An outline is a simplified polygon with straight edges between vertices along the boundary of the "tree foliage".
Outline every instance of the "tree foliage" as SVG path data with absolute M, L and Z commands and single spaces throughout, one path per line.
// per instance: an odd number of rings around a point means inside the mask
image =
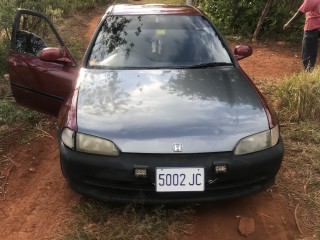
M 265 7 L 266 1 L 264 0 L 199 0 L 199 7 L 204 10 L 217 27 L 225 34 L 246 36 L 251 38 L 255 30 L 260 17 Z M 297 10 L 302 1 L 296 0 L 275 0 L 267 16 L 266 17 L 261 29 L 261 35 L 274 37 L 278 34 L 283 34 L 282 28 L 284 24 Z M 290 35 L 295 35 L 300 34 L 302 28 L 301 27 L 302 22 L 300 22 L 290 31 Z
M 0 37 L 9 39 L 10 37 L 11 31 L 10 31 L 13 20 L 14 12 L 15 14 L 15 6 L 13 1 L 5 0 L 0 0 L 0 4 L 1 8 L 0 13 Z

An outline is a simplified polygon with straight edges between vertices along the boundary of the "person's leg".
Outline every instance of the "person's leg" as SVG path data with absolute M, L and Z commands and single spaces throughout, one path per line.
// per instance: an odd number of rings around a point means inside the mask
M 306 31 L 304 33 L 302 45 L 302 58 L 304 69 L 311 72 L 315 65 L 317 57 L 318 43 L 318 39 L 319 29 L 314 29 L 316 30 Z

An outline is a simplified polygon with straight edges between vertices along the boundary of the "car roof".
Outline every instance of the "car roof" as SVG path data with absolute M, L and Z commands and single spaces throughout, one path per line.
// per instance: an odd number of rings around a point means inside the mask
M 200 10 L 188 5 L 178 5 L 156 4 L 147 4 L 139 5 L 121 4 L 117 4 L 119 5 L 114 5 L 109 7 L 106 12 L 106 14 L 119 15 L 139 15 L 158 14 L 189 15 L 204 15 Z

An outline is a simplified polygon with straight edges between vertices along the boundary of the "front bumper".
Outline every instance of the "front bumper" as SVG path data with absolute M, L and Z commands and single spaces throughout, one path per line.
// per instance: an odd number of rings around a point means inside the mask
M 120 202 L 147 203 L 177 203 L 200 202 L 234 198 L 265 190 L 272 186 L 275 180 L 275 177 L 280 168 L 283 157 L 284 151 L 282 140 L 280 139 L 279 143 L 272 148 L 255 153 L 239 156 L 234 156 L 232 152 L 222 153 L 182 154 L 144 154 L 122 153 L 117 157 L 112 157 L 89 154 L 75 151 L 68 148 L 61 141 L 59 141 L 62 172 L 66 178 L 71 188 L 80 193 L 103 201 Z M 156 192 L 155 187 L 155 167 L 205 167 L 205 192 Z M 138 166 L 142 166 L 147 169 L 147 178 L 137 178 L 134 174 L 134 169 Z M 217 174 L 214 170 L 214 165 L 226 164 L 228 167 L 228 172 L 224 174 Z

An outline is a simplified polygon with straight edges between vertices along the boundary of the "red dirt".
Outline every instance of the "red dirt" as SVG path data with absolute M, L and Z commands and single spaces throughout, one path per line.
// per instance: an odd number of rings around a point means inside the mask
M 55 127 L 51 126 L 46 129 L 52 137 L 43 134 L 28 144 L 21 145 L 9 143 L 11 136 L 0 137 L 5 148 L 3 152 L 8 159 L 11 164 L 8 169 L 10 174 L 5 187 L 6 193 L 0 193 L 0 239 L 6 240 L 45 239 L 52 239 L 63 223 L 72 205 L 80 199 L 79 195 L 70 190 L 60 172 L 59 157 L 59 152 L 55 135 Z M 255 227 L 254 232 L 247 238 L 258 240 L 274 239 L 279 240 L 294 240 L 300 237 L 295 222 L 294 211 L 285 199 L 281 198 L 276 185 L 268 191 L 244 198 L 221 202 L 203 204 L 199 205 L 197 219 L 195 223 L 195 233 L 186 239 L 213 239 L 230 240 L 245 239 L 240 233 L 238 229 L 239 222 L 241 217 L 248 217 L 254 220 Z M 256 81 L 277 77 L 280 81 L 285 75 L 301 69 L 299 54 L 299 48 L 294 50 L 283 43 L 274 43 L 270 44 L 259 44 L 253 45 L 254 52 L 253 56 L 240 62 L 245 71 Z M 85 41 L 88 42 L 104 10 L 99 9 L 88 14 L 86 20 L 87 27 L 83 31 L 82 36 L 86 37 Z M 90 16 L 99 16 L 93 18 Z
M 251 44 L 253 50 L 253 54 L 251 57 L 241 60 L 240 64 L 249 76 L 254 80 L 258 81 L 267 79 L 276 79 L 281 80 L 285 76 L 293 73 L 294 72 L 301 71 L 302 67 L 300 59 L 300 47 L 288 45 L 284 42 L 271 42 L 273 43 L 257 44 Z

